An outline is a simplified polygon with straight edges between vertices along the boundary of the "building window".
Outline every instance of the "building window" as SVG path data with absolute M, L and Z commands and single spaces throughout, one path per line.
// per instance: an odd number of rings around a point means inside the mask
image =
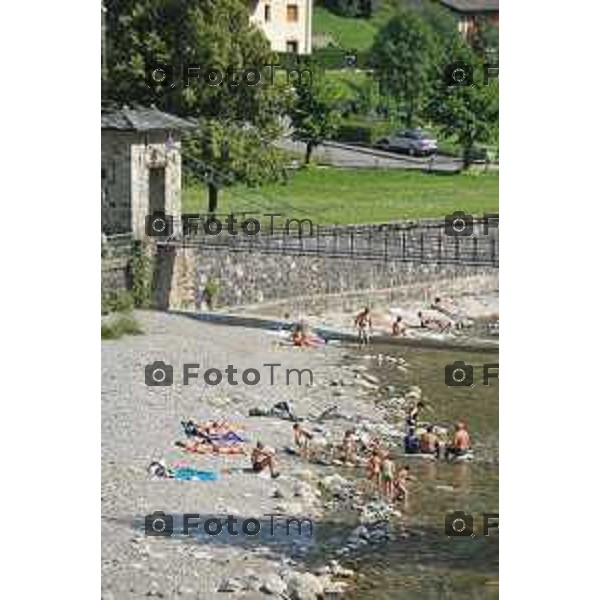
M 264 7 L 264 18 L 265 22 L 270 22 L 271 18 L 271 6 L 268 4 L 267 3 Z
M 287 22 L 298 22 L 298 5 L 296 4 L 291 4 L 287 5 Z
M 286 52 L 290 54 L 297 54 L 298 52 L 298 42 L 294 40 L 292 40 L 286 42 Z

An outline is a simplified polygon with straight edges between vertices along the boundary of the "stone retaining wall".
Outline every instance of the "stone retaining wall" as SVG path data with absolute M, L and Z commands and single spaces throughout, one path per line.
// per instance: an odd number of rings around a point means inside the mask
M 406 293 L 416 288 L 426 290 L 437 282 L 477 277 L 493 282 L 497 281 L 498 269 L 491 267 L 472 267 L 460 265 L 442 265 L 343 259 L 320 256 L 294 256 L 256 253 L 250 254 L 230 253 L 220 250 L 189 248 L 170 249 L 171 286 L 168 292 L 157 289 L 157 297 L 162 298 L 161 307 L 182 310 L 201 310 L 203 290 L 209 278 L 213 277 L 219 279 L 218 307 L 269 303 L 285 300 L 299 300 L 306 297 L 315 298 L 344 294 L 351 294 L 355 299 L 365 292 L 370 296 L 377 290 L 394 289 L 393 298 L 401 298 L 404 289 Z

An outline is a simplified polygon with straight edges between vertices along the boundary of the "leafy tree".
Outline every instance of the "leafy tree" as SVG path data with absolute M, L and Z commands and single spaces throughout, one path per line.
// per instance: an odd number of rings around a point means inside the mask
M 218 204 L 218 194 L 220 189 L 238 183 L 243 183 L 249 186 L 256 186 L 268 181 L 279 181 L 284 175 L 284 154 L 272 145 L 272 137 L 264 134 L 263 130 L 244 122 L 225 122 L 213 119 L 200 126 L 196 131 L 187 134 L 184 140 L 184 168 L 187 178 L 205 183 L 208 188 L 208 213 L 216 212 Z
M 294 130 L 293 137 L 306 143 L 305 164 L 309 164 L 313 150 L 326 139 L 331 137 L 335 134 L 341 123 L 341 115 L 340 104 L 343 97 L 343 91 L 338 82 L 326 79 L 326 72 L 313 73 L 312 86 L 300 85 L 295 87 L 295 99 L 290 111 L 290 117 Z
M 439 73 L 438 84 L 427 109 L 428 116 L 440 126 L 442 135 L 451 138 L 455 138 L 462 148 L 464 169 L 468 168 L 472 162 L 474 154 L 473 150 L 477 144 L 489 144 L 497 141 L 499 117 L 499 88 L 497 80 L 491 79 L 486 86 L 483 81 L 483 64 L 465 43 L 461 42 L 455 49 L 452 55 L 457 60 L 474 67 L 474 76 L 473 85 L 462 85 L 448 86 L 444 80 L 443 73 Z
M 273 152 L 267 143 L 277 136 L 288 99 L 285 85 L 272 76 L 273 69 L 264 67 L 278 62 L 263 33 L 249 22 L 248 6 L 246 0 L 106 0 L 106 99 L 119 105 L 126 104 L 156 105 L 160 109 L 185 117 L 199 117 L 201 131 L 196 132 L 197 140 L 190 151 L 184 148 L 188 169 L 197 169 L 196 177 L 208 183 L 209 211 L 216 211 L 218 188 L 232 180 L 252 184 L 272 175 Z M 148 67 L 162 62 L 175 68 L 174 87 L 147 84 Z M 261 70 L 261 82 L 257 85 L 247 85 L 239 81 L 242 71 L 249 68 Z M 219 86 L 208 80 L 208 73 L 213 68 L 224 77 Z M 186 65 L 200 65 L 200 71 L 194 70 L 186 86 Z
M 441 50 L 436 36 L 430 26 L 414 12 L 404 11 L 391 19 L 381 30 L 374 41 L 372 52 L 372 59 L 376 76 L 379 80 L 383 93 L 387 94 L 404 112 L 406 126 L 411 127 L 422 112 L 430 97 L 441 58 Z

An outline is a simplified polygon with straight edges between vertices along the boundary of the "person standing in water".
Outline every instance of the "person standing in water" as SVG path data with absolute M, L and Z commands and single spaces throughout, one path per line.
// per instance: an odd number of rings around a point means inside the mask
M 358 330 L 358 336 L 359 346 L 366 345 L 368 344 L 370 336 L 372 329 L 372 322 L 369 308 L 365 307 L 361 312 L 359 312 L 355 319 L 355 326 Z

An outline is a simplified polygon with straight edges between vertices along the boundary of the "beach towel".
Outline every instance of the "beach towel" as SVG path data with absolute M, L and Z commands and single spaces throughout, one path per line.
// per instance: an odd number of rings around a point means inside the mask
M 217 479 L 217 473 L 210 471 L 203 471 L 190 467 L 176 467 L 171 470 L 173 479 L 183 480 L 206 481 L 213 481 Z

